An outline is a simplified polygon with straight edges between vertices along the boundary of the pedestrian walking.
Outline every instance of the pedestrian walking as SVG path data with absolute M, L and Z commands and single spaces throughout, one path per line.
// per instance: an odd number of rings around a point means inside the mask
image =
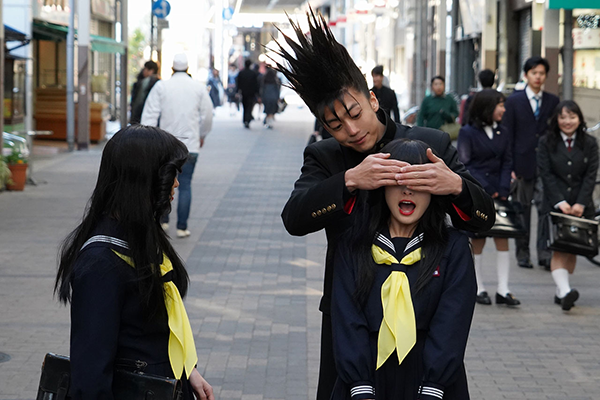
M 441 76 L 434 76 L 431 81 L 431 94 L 423 99 L 422 103 L 419 110 L 417 120 L 417 125 L 423 127 L 428 127 L 442 130 L 449 133 L 454 139 L 458 134 L 459 127 L 456 121 L 458 114 L 458 110 L 456 102 L 451 96 L 445 94 L 445 79 Z
M 183 263 L 160 226 L 160 216 L 168 212 L 178 180 L 177 176 L 188 156 L 187 147 L 173 136 L 158 128 L 132 124 L 118 132 L 105 146 L 95 188 L 81 224 L 63 241 L 55 286 L 60 302 L 71 304 L 71 327 L 70 348 L 71 376 L 69 394 L 71 399 L 113 399 L 113 376 L 115 368 L 135 370 L 141 368 L 143 373 L 178 379 L 182 384 L 182 400 L 214 399 L 212 389 L 195 367 L 198 359 L 193 334 L 182 299 L 186 295 L 189 279 Z
M 245 62 L 245 68 L 240 71 L 236 79 L 237 92 L 240 92 L 242 97 L 243 113 L 243 123 L 245 128 L 250 129 L 250 123 L 253 119 L 252 112 L 255 105 L 257 103 L 259 91 L 259 84 L 258 80 L 259 74 L 251 68 L 252 66 L 252 61 L 248 59 Z
M 279 50 L 285 59 L 285 66 L 277 62 L 277 69 L 283 73 L 314 115 L 335 140 L 323 140 L 306 147 L 300 176 L 282 212 L 283 223 L 291 235 L 302 236 L 325 228 L 328 242 L 323 296 L 320 307 L 322 313 L 321 356 L 317 400 L 330 399 L 337 376 L 333 353 L 330 309 L 332 288 L 333 264 L 340 234 L 357 222 L 353 210 L 357 194 L 364 190 L 370 190 L 389 185 L 406 185 L 412 190 L 423 191 L 437 195 L 449 195 L 451 200 L 445 210 L 450 216 L 455 227 L 471 231 L 486 231 L 493 225 L 495 218 L 492 199 L 471 176 L 460 162 L 447 134 L 436 130 L 397 125 L 380 109 L 375 95 L 369 91 L 365 78 L 344 47 L 337 42 L 322 15 L 316 16 L 312 11 L 308 14 L 309 40 L 295 21 L 289 20 L 297 38 L 284 37 L 287 43 L 293 43 L 294 56 L 279 46 Z M 379 153 L 384 145 L 398 138 L 420 139 L 432 148 L 426 152 L 431 163 L 411 166 L 401 161 L 388 159 L 390 155 Z
M 229 66 L 227 87 L 226 92 L 230 110 L 230 116 L 234 115 L 236 110 L 239 111 L 239 95 L 236 89 L 236 80 L 238 73 L 237 68 L 235 64 L 230 64 Z
M 381 108 L 392 117 L 393 121 L 399 123 L 401 121 L 396 94 L 393 90 L 383 84 L 383 66 L 376 66 L 371 72 L 373 80 L 373 86 L 371 90 L 378 99 L 380 107 Z
M 490 89 L 493 87 L 495 79 L 495 75 L 493 71 L 489 69 L 484 69 L 478 73 L 477 78 L 481 87 L 480 90 Z M 476 93 L 470 93 L 464 103 L 462 110 L 462 115 L 460 116 L 461 126 L 464 126 L 469 123 L 469 111 L 471 103 Z
M 537 175 L 537 150 L 539 138 L 546 134 L 548 127 L 547 122 L 559 101 L 558 97 L 542 90 L 550 67 L 548 61 L 538 56 L 534 56 L 526 60 L 523 69 L 527 84 L 524 90 L 516 91 L 507 98 L 505 105 L 506 110 L 501 124 L 506 127 L 513 146 L 513 171 L 511 175 L 513 182 L 513 198 L 524 206 L 525 228 L 528 234 L 524 237 L 516 239 L 516 256 L 519 267 L 526 268 L 533 268 L 531 261 L 529 245 L 531 229 L 531 205 L 534 200 L 538 211 L 537 249 L 538 265 L 550 271 L 550 262 L 551 252 L 547 250 L 547 238 L 548 226 L 540 211 L 543 190 L 541 181 Z
M 331 400 L 369 399 L 422 400 L 428 399 L 465 400 L 470 399 L 464 364 L 464 355 L 475 305 L 476 281 L 468 238 L 462 233 L 444 224 L 448 198 L 410 189 L 405 186 L 392 185 L 380 188 L 372 192 L 362 191 L 357 195 L 356 208 L 357 220 L 365 222 L 353 225 L 349 232 L 342 236 L 334 262 L 332 301 L 332 326 L 335 363 L 339 374 Z M 393 159 L 416 165 L 431 163 L 427 155 L 428 144 L 415 140 L 402 139 L 392 141 L 381 150 Z
M 269 66 L 267 66 L 267 70 L 261 80 L 260 85 L 260 97 L 264 106 L 265 118 L 263 122 L 266 129 L 273 129 L 274 116 L 278 110 L 278 104 L 280 93 L 281 83 L 277 75 L 276 71 Z
M 144 66 L 132 88 L 131 97 L 131 107 L 130 122 L 131 124 L 140 123 L 143 110 L 147 97 L 154 85 L 159 80 L 158 73 L 158 65 L 153 61 L 149 61 L 144 64 Z
M 542 212 L 546 220 L 549 211 L 558 211 L 568 215 L 590 219 L 594 218 L 594 206 L 592 197 L 599 163 L 597 142 L 594 137 L 586 133 L 586 124 L 582 113 L 578 105 L 570 100 L 559 102 L 551 118 L 548 133 L 540 139 L 537 160 L 541 177 L 543 181 L 544 194 L 542 206 Z M 555 304 L 560 304 L 563 310 L 569 311 L 579 297 L 578 290 L 570 288 L 569 275 L 573 274 L 576 264 L 576 255 L 562 252 L 553 251 L 551 261 L 551 274 L 556 286 Z
M 512 148 L 506 128 L 500 125 L 505 110 L 504 105 L 505 99 L 503 95 L 494 89 L 485 89 L 475 94 L 469 112 L 470 123 L 460 129 L 457 147 L 459 159 L 484 188 L 491 197 L 503 200 L 507 200 L 510 190 L 512 163 Z M 509 288 L 509 276 L 510 262 L 508 238 L 493 237 L 496 250 L 497 287 L 495 299 L 496 304 L 505 304 L 509 306 L 516 306 L 521 303 L 511 292 Z M 477 279 L 477 303 L 487 305 L 493 304 L 483 284 L 483 250 L 486 241 L 486 237 L 477 237 L 472 236 L 471 240 Z
M 224 95 L 224 91 L 222 83 L 219 75 L 219 71 L 213 68 L 208 80 L 209 91 L 209 95 L 213 104 L 214 109 L 221 106 L 221 100 Z
M 172 134 L 184 143 L 188 149 L 189 153 L 188 159 L 182 168 L 179 179 L 176 234 L 178 238 L 184 238 L 190 236 L 191 232 L 188 228 L 188 221 L 192 199 L 191 183 L 200 148 L 203 147 L 205 139 L 212 128 L 212 104 L 205 86 L 188 75 L 188 62 L 186 54 L 181 53 L 174 55 L 173 66 L 173 75 L 169 80 L 159 82 L 149 94 L 142 116 L 142 125 L 158 126 Z M 162 218 L 163 229 L 168 230 L 169 215 L 165 214 Z

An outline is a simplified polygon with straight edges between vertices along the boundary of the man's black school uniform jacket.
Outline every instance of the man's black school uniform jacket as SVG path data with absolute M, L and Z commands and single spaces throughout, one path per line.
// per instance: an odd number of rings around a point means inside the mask
M 288 232 L 295 236 L 302 236 L 325 228 L 328 244 L 325 272 L 324 292 L 320 307 L 321 312 L 329 313 L 334 253 L 338 236 L 347 228 L 352 225 L 352 214 L 348 214 L 343 210 L 346 203 L 352 196 L 345 185 L 345 172 L 361 163 L 369 153 L 360 153 L 341 145 L 334 139 L 327 139 L 308 146 L 304 152 L 304 163 L 301 170 L 301 174 L 282 213 L 283 222 Z M 492 199 L 471 175 L 459 160 L 456 149 L 452 146 L 448 134 L 438 130 L 420 127 L 410 127 L 394 123 L 387 114 L 380 110 L 376 115 L 386 126 L 384 137 L 378 142 L 373 152 L 377 152 L 386 144 L 395 139 L 406 138 L 421 140 L 429 145 L 444 161 L 449 168 L 463 178 L 463 191 L 452 203 L 447 211 L 457 229 L 475 232 L 483 232 L 489 230 L 495 221 L 495 210 Z M 460 216 L 455 207 L 459 208 L 469 218 L 465 221 Z

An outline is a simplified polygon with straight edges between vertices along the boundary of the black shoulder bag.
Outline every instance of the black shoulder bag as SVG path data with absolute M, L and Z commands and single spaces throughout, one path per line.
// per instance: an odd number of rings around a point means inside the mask
M 549 222 L 549 231 L 548 248 L 551 250 L 580 255 L 588 257 L 595 257 L 598 253 L 598 221 L 573 216 L 557 212 L 550 212 L 548 216 Z

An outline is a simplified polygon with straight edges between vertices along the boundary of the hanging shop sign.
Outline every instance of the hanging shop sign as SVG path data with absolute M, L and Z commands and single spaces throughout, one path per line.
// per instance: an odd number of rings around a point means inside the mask
M 600 49 L 600 29 L 589 29 L 575 28 L 572 30 L 573 38 L 573 47 L 575 50 L 586 49 Z

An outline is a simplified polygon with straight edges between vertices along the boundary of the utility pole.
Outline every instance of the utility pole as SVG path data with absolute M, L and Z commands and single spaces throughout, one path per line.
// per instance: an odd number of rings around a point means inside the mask
M 0 56 L 0 100 L 1 100 L 0 104 L 4 104 L 4 68 L 5 64 L 4 45 L 4 35 L 3 12 L 3 0 L 0 0 L 0 41 L 2 44 L 2 50 Z M 3 133 L 4 131 L 4 117 L 2 114 L 0 117 L 0 132 Z M 0 160 L 2 154 L 1 152 L 3 148 L 3 136 L 4 135 L 0 134 Z
M 91 95 L 89 86 L 90 81 L 89 72 L 90 67 L 89 63 L 90 55 L 90 0 L 78 0 L 78 80 L 79 90 L 78 101 L 77 142 L 78 150 L 87 150 L 89 146 L 89 123 L 90 119 L 89 111 Z
M 120 54 L 120 89 L 121 87 L 120 96 L 120 124 L 121 130 L 127 126 L 127 112 L 128 106 L 127 99 L 129 87 L 128 86 L 128 4 L 127 0 L 121 0 L 120 20 L 121 24 L 121 42 L 124 46 L 124 53 Z
M 69 25 L 67 37 L 67 119 L 67 131 L 66 133 L 69 152 L 74 150 L 75 136 L 75 120 L 74 77 L 74 35 L 75 27 L 74 23 L 75 5 L 75 0 L 69 0 L 70 15 L 69 18 Z
M 573 18 L 571 9 L 564 9 L 564 37 L 563 60 L 563 87 L 562 96 L 564 100 L 573 100 L 573 50 L 572 27 Z

